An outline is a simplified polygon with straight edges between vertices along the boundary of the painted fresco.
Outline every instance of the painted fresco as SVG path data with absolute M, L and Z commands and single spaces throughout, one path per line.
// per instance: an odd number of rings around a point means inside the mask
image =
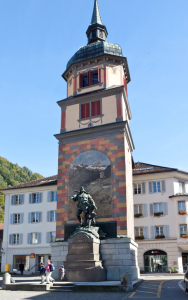
M 98 218 L 105 217 L 112 217 L 112 199 L 111 176 L 111 165 L 109 160 L 103 153 L 96 151 L 88 151 L 79 155 L 72 163 L 70 167 L 69 176 L 69 198 L 68 213 L 69 221 L 76 219 L 77 204 L 71 199 L 71 195 L 75 194 L 75 190 L 79 190 L 81 186 L 84 186 L 85 190 L 90 193 L 96 204 L 97 208 L 97 214 Z

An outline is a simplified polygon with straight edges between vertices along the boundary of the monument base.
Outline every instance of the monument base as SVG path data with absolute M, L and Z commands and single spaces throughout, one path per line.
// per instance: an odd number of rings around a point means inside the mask
M 66 260 L 64 264 L 66 272 L 66 280 L 73 282 L 91 282 L 106 281 L 106 272 L 102 265 L 102 261 L 100 259 L 99 247 L 100 243 L 98 232 L 98 227 L 92 228 L 87 228 L 83 229 L 83 228 L 78 229 L 68 241 L 68 252 Z

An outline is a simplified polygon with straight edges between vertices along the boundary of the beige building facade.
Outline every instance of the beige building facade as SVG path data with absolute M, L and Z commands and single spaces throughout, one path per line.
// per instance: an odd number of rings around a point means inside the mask
M 188 262 L 188 237 L 187 233 L 188 219 L 188 173 L 176 169 L 157 166 L 141 163 L 136 163 L 133 172 L 134 213 L 135 219 L 134 217 L 135 240 L 138 244 L 138 264 L 141 271 L 148 272 L 167 272 L 173 267 L 175 271 L 182 272 L 186 269 L 186 265 Z

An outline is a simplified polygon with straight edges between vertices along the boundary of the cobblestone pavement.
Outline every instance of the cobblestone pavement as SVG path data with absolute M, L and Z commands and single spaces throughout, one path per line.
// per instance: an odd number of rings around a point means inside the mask
M 120 293 L 116 292 L 106 293 L 95 293 L 97 292 L 90 293 L 62 292 L 44 292 L 14 291 L 8 291 L 0 290 L 0 299 L 3 300 L 23 300 L 21 299 L 28 300 L 47 300 L 52 299 L 57 300 L 61 299 L 62 300 L 91 300 L 124 300 L 126 296 L 127 293 Z

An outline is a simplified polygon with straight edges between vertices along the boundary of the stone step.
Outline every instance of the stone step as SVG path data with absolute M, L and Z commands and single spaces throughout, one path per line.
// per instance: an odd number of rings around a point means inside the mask
M 50 291 L 67 292 L 72 292 L 73 290 L 73 285 L 66 286 L 60 285 L 55 285 L 57 286 L 52 286 L 50 287 Z
M 102 267 L 102 261 L 88 260 L 78 260 L 76 261 L 68 261 L 64 262 L 65 269 L 71 269 L 75 268 L 75 269 L 77 268 L 82 269 L 94 267 Z

